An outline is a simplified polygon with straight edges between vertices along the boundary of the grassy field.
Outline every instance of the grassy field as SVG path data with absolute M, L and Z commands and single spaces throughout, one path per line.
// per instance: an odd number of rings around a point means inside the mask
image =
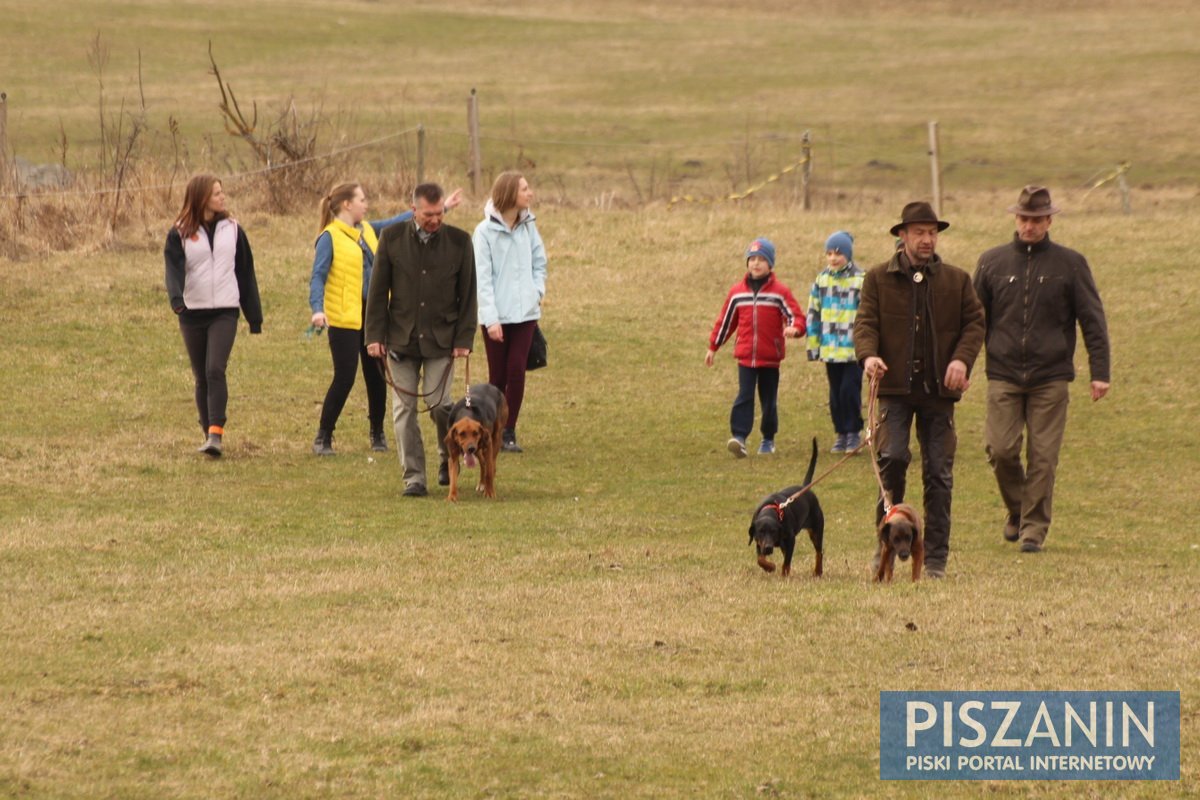
M 939 120 L 947 185 L 975 189 L 1009 184 L 1014 173 L 1072 187 L 1128 159 L 1135 186 L 1191 187 L 1200 165 L 1191 137 L 1200 120 L 1191 80 L 1200 50 L 1200 10 L 1190 0 L 1110 0 L 1053 4 L 869 0 L 852 17 L 830 0 L 794 4 L 770 0 L 731 6 L 715 2 L 457 2 L 452 4 L 309 0 L 187 3 L 141 0 L 104 3 L 50 0 L 36 5 L 7 3 L 0 50 L 0 89 L 9 92 L 9 139 L 16 154 L 38 163 L 62 161 L 61 138 L 65 133 L 69 168 L 88 167 L 98 161 L 100 82 L 110 131 L 117 111 L 145 109 L 147 128 L 137 153 L 175 158 L 167 119 L 179 121 L 182 161 L 190 167 L 248 168 L 248 150 L 224 134 L 208 60 L 208 43 L 247 112 L 258 101 L 261 131 L 294 99 L 302 117 L 319 108 L 323 151 L 423 123 L 430 127 L 430 159 L 461 175 L 466 163 L 465 104 L 471 87 L 480 91 L 485 170 L 491 174 L 520 157 L 537 165 L 544 191 L 580 202 L 609 191 L 630 202 L 679 188 L 716 193 L 742 187 L 797 159 L 800 133 L 813 130 L 817 188 L 856 196 L 864 190 L 927 184 L 927 121 Z M 359 154 L 384 171 L 414 157 L 412 137 Z M 106 59 L 94 58 L 97 36 Z
M 499 502 L 401 499 L 395 456 L 373 460 L 366 446 L 365 400 L 358 389 L 342 418 L 336 458 L 318 461 L 307 452 L 328 373 L 325 342 L 304 340 L 307 223 L 243 216 L 259 256 L 267 319 L 263 336 L 239 338 L 232 367 L 228 456 L 216 464 L 199 457 L 187 366 L 161 287 L 157 253 L 118 253 L 6 265 L 0 313 L 9 321 L 0 362 L 8 386 L 0 574 L 4 588 L 0 796 L 664 797 L 927 796 L 930 786 L 878 783 L 878 692 L 883 689 L 1180 689 L 1183 703 L 1183 782 L 1117 786 L 1121 796 L 1168 797 L 1197 792 L 1196 648 L 1188 620 L 1196 616 L 1198 540 L 1186 505 L 1195 494 L 1196 378 L 1185 366 L 1198 285 L 1186 255 L 1197 225 L 1177 215 L 1062 217 L 1055 233 L 1091 254 L 1108 306 L 1115 350 L 1113 395 L 1093 406 L 1076 385 L 1049 549 L 1037 558 L 1021 557 L 999 539 L 1000 508 L 981 449 L 983 378 L 961 406 L 952 576 L 942 583 L 870 585 L 872 477 L 865 459 L 849 463 L 819 489 L 829 522 L 825 578 L 798 576 L 787 582 L 760 573 L 744 540 L 748 514 L 760 497 L 803 476 L 809 436 L 829 442 L 823 372 L 793 355 L 784 368 L 780 454 L 736 462 L 723 450 L 734 368 L 723 356 L 711 371 L 701 365 L 706 332 L 752 234 L 775 234 L 781 276 L 798 288 L 811 278 L 824 232 L 848 223 L 865 259 L 887 252 L 886 219 L 723 210 L 601 216 L 547 208 L 542 219 L 553 266 L 546 324 L 553 366 L 531 378 L 522 427 L 527 453 L 501 459 Z M 956 216 L 942 243 L 946 259 L 970 265 L 975 253 L 1007 235 L 1008 221 L 999 213 Z M 939 796 L 1096 796 L 1112 789 L 1089 783 L 937 785 Z
M 361 385 L 344 411 L 332 460 L 308 453 L 330 371 L 327 343 L 303 337 L 314 218 L 269 215 L 235 182 L 230 203 L 254 244 L 267 319 L 261 337 L 240 332 L 231 367 L 227 457 L 201 458 L 187 362 L 162 286 L 162 217 L 100 246 L 83 238 L 71 252 L 0 262 L 0 376 L 7 387 L 0 466 L 0 797 L 562 797 L 1172 797 L 1200 795 L 1200 655 L 1191 632 L 1200 604 L 1200 540 L 1187 505 L 1195 496 L 1199 380 L 1190 354 L 1200 287 L 1194 268 L 1198 104 L 1184 101 L 1197 51 L 1197 9 L 1185 2 L 1014 3 L 1003 13 L 982 4 L 871 1 L 851 20 L 833 2 L 726 7 L 715 2 L 402 5 L 367 2 L 82 3 L 57 0 L 34 7 L 6 4 L 0 61 L 14 151 L 52 161 L 60 118 L 81 164 L 96 153 L 96 89 L 85 51 L 97 29 L 111 45 L 109 103 L 136 96 L 136 52 L 141 47 L 148 112 L 160 127 L 175 114 L 190 142 L 188 167 L 239 168 L 221 129 L 205 55 L 209 37 L 240 95 L 267 104 L 321 99 L 356 141 L 417 122 L 460 128 L 466 87 L 479 86 L 491 134 L 678 145 L 652 151 L 680 171 L 693 143 L 745 138 L 749 119 L 778 132 L 810 127 L 838 144 L 819 209 L 806 215 L 787 202 L 794 180 L 747 204 L 596 210 L 585 198 L 649 181 L 648 149 L 556 147 L 529 174 L 544 197 L 539 216 L 551 261 L 545 323 L 552 366 L 531 376 L 521 424 L 524 455 L 501 457 L 498 502 L 402 499 L 396 456 L 370 453 Z M 868 581 L 874 479 L 865 458 L 850 462 L 818 489 L 827 517 L 825 578 L 808 577 L 811 553 L 801 548 L 792 580 L 763 575 L 745 542 L 748 516 L 762 495 L 802 479 L 811 436 L 830 441 L 824 373 L 794 348 L 783 369 L 779 455 L 735 461 L 723 449 L 736 377 L 727 351 L 705 370 L 705 339 L 749 238 L 765 233 L 779 246 L 778 274 L 801 295 L 818 270 L 823 239 L 837 227 L 853 230 L 860 262 L 882 260 L 902 201 L 925 194 L 924 121 L 941 119 L 951 167 L 943 257 L 966 268 L 1012 230 L 1003 210 L 1026 180 L 1049 179 L 1066 210 L 1052 234 L 1089 255 L 1106 304 L 1113 343 L 1114 391 L 1097 405 L 1075 384 L 1047 552 L 1024 558 L 1000 539 L 1001 506 L 981 448 L 985 381 L 981 372 L 959 409 L 953 549 L 946 581 L 876 587 Z M 1183 699 L 1180 783 L 880 783 L 878 692 L 895 689 L 1180 690 Z M 730 188 L 791 149 L 702 149 L 696 185 Z M 1125 157 L 1135 161 L 1135 215 L 1123 216 L 1111 192 L 1084 196 L 1081 180 Z M 340 78 L 353 90 L 395 99 L 372 108 L 349 102 Z M 319 24 L 334 17 L 354 36 L 329 42 Z M 463 207 L 450 221 L 471 228 L 478 212 Z M 437 169 L 462 181 L 451 157 Z

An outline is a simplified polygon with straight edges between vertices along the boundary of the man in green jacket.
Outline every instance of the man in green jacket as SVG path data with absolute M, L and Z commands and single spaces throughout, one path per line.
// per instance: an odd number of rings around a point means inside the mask
M 472 350 L 477 312 L 476 281 L 473 244 L 469 233 L 444 223 L 443 191 L 436 183 L 419 184 L 414 191 L 414 220 L 385 227 L 378 244 L 366 302 L 365 339 L 369 356 L 386 359 L 394 385 L 402 391 L 393 393 L 393 421 L 405 486 L 404 496 L 421 497 L 427 494 L 424 448 L 418 422 L 418 398 L 435 410 L 434 417 L 438 432 L 439 485 L 449 484 L 447 457 L 444 440 L 453 379 L 453 359 L 468 356 Z M 418 380 L 424 385 L 418 394 Z
M 1042 550 L 1051 520 L 1052 498 L 1058 458 L 1067 420 L 1068 384 L 1075 378 L 1074 357 L 1077 324 L 1082 330 L 1089 360 L 1092 401 L 1102 399 L 1110 387 L 1110 350 L 1105 316 L 1099 294 L 1086 259 L 1079 253 L 1051 241 L 1048 232 L 1054 214 L 1059 212 L 1046 188 L 1032 185 L 1023 188 L 1016 205 L 1007 209 L 1016 217 L 1016 232 L 1012 241 L 986 251 L 979 259 L 973 282 L 986 313 L 987 420 L 985 427 L 986 452 L 1007 511 L 1003 535 L 1010 542 L 1020 541 L 1020 551 L 1033 554 Z M 1022 438 L 1027 430 L 1027 464 L 1021 462 Z
M 905 205 L 899 223 L 890 230 L 901 242 L 892 259 L 869 270 L 864 279 L 854 331 L 855 353 L 868 377 L 879 382 L 876 454 L 886 498 L 881 496 L 876 512 L 876 523 L 883 518 L 885 501 L 894 505 L 904 501 L 907 469 L 912 457 L 909 445 L 912 422 L 915 416 L 922 457 L 925 575 L 931 578 L 944 578 L 949 553 L 953 464 L 957 443 L 954 421 L 955 404 L 969 385 L 969 373 L 984 341 L 984 313 L 966 272 L 942 261 L 936 253 L 938 234 L 950 225 L 938 218 L 929 203 L 915 202 Z

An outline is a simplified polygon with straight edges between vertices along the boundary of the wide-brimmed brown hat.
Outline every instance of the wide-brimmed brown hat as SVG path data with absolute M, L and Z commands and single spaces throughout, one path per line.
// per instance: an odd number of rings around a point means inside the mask
M 1059 213 L 1061 209 L 1053 204 L 1050 193 L 1047 188 L 1035 185 L 1027 185 L 1021 191 L 1017 204 L 1008 208 L 1008 212 L 1023 216 L 1034 217 L 1048 216 Z
M 919 223 L 925 223 L 936 224 L 939 232 L 944 230 L 951 226 L 949 222 L 938 219 L 929 202 L 918 201 L 909 203 L 902 209 L 901 221 L 890 229 L 891 235 L 897 236 L 900 230 L 908 224 Z

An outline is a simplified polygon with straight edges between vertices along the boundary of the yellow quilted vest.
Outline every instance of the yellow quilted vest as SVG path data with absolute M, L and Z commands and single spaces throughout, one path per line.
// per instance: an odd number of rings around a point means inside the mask
M 374 255 L 377 248 L 377 239 L 373 227 L 367 222 L 360 229 L 334 218 L 323 232 L 329 232 L 332 240 L 333 259 L 326 282 L 324 298 L 324 311 L 330 326 L 354 330 L 362 329 L 363 275 L 363 252 L 359 242 L 360 238 Z

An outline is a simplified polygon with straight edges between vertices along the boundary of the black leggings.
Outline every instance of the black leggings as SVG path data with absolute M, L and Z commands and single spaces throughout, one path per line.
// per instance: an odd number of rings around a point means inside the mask
M 328 337 L 334 371 L 334 375 L 325 397 L 320 418 L 320 428 L 327 431 L 333 431 L 355 382 L 356 372 L 360 365 L 367 391 L 369 422 L 372 430 L 381 430 L 386 409 L 386 384 L 378 366 L 379 360 L 369 356 L 366 351 L 363 330 L 328 327 Z
M 205 433 L 210 432 L 210 427 L 224 428 L 228 395 L 226 369 L 236 334 L 239 315 L 238 309 L 183 311 L 179 317 L 180 330 L 189 356 L 195 384 L 195 399 L 201 427 Z

